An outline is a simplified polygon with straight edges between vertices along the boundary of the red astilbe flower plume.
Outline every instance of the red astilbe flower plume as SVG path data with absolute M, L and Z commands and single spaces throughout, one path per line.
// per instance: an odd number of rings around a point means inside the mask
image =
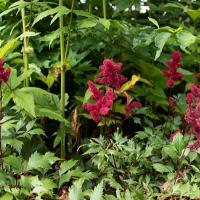
M 95 80 L 97 83 L 106 85 L 118 90 L 121 86 L 123 83 L 127 81 L 127 78 L 120 74 L 121 69 L 122 65 L 121 63 L 115 63 L 110 59 L 106 59 L 103 61 L 103 65 L 99 67 L 99 68 L 103 71 L 98 74 L 98 78 Z
M 4 64 L 3 58 L 0 58 L 0 83 L 6 83 L 8 80 L 11 72 L 11 68 L 6 68 L 8 69 L 3 68 L 3 62 Z
M 194 150 L 200 147 L 200 88 L 199 88 L 194 84 L 192 84 L 191 87 L 191 92 L 187 94 L 187 109 L 185 117 L 185 119 L 188 124 L 191 128 L 191 129 L 194 133 L 196 138 L 196 141 L 188 146 L 191 150 Z
M 174 84 L 176 80 L 180 80 L 182 79 L 184 75 L 181 73 L 177 72 L 177 70 L 181 65 L 180 61 L 181 57 L 181 52 L 177 51 L 171 55 L 172 60 L 166 62 L 167 67 L 168 65 L 169 70 L 168 70 L 163 69 L 162 71 L 163 75 L 167 77 L 168 78 L 170 78 L 167 81 L 167 87 L 169 88 L 173 88 L 174 86 Z
M 92 81 L 88 81 L 88 85 L 92 93 L 92 94 L 91 98 L 97 101 L 94 104 L 84 103 L 83 106 L 90 114 L 95 122 L 99 122 L 101 120 L 102 116 L 108 115 L 110 112 L 110 108 L 113 104 L 114 98 L 115 100 L 115 95 L 112 90 L 113 89 L 109 89 L 103 97 L 102 92 L 103 94 L 102 90 L 98 89 Z
M 125 108 L 125 115 L 126 119 L 134 112 L 134 108 L 138 108 L 142 106 L 143 105 L 139 102 L 137 101 L 133 101 L 129 103 L 126 103 Z

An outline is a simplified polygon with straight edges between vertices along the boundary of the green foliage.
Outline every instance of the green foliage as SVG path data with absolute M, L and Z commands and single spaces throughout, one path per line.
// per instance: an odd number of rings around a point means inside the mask
M 150 0 L 146 1 L 132 0 L 106 0 L 107 18 L 103 18 L 103 8 L 102 1 L 94 0 L 89 0 L 84 3 L 80 1 L 74 1 L 74 9 L 70 9 L 71 2 L 64 1 L 63 6 L 59 6 L 59 2 L 54 0 L 41 1 L 35 0 L 30 1 L 14 0 L 6 1 L 0 0 L 0 55 L 5 61 L 4 67 L 11 66 L 12 71 L 8 82 L 1 85 L 3 93 L 2 101 L 3 113 L 0 135 L 1 144 L 3 165 L 0 171 L 0 199 L 4 200 L 25 199 L 69 199 L 75 200 L 88 199 L 124 200 L 141 199 L 199 198 L 200 194 L 199 183 L 199 150 L 191 151 L 186 146 L 194 141 L 193 135 L 189 136 L 190 127 L 185 123 L 184 118 L 187 106 L 186 97 L 190 84 L 197 81 L 194 75 L 199 72 L 200 59 L 199 34 L 200 6 L 199 2 L 183 0 L 179 1 Z M 106 123 L 109 127 L 97 127 L 83 110 L 81 104 L 87 102 L 91 95 L 91 91 L 86 91 L 86 81 L 95 79 L 98 69 L 104 58 L 110 58 L 123 64 L 122 71 L 130 81 L 124 84 L 123 93 L 117 92 L 119 99 L 114 102 L 113 111 Z M 167 90 L 166 80 L 161 71 L 166 68 L 165 62 L 169 60 L 170 54 L 177 50 L 182 52 L 182 67 L 177 71 L 185 75 L 182 82 L 176 81 L 174 90 Z M 59 34 L 64 34 L 64 39 L 69 52 L 65 52 L 66 87 L 65 118 L 61 112 L 60 105 L 60 75 L 61 71 Z M 66 149 L 67 160 L 58 158 L 59 147 L 55 144 L 59 144 L 60 132 L 59 122 L 63 122 L 67 128 L 65 132 L 67 148 Z M 126 98 L 129 100 L 142 101 L 143 108 L 134 111 L 133 115 L 127 121 L 124 117 Z M 22 19 L 20 13 L 23 8 L 25 12 L 24 18 L 26 30 L 22 33 Z M 171 109 L 168 105 L 168 97 L 174 97 L 176 106 Z M 174 136 L 173 141 L 169 140 L 170 134 L 174 132 L 180 128 L 180 133 Z M 28 70 L 24 69 L 24 52 L 28 58 Z M 135 86 L 133 74 L 141 77 Z M 59 25 L 60 16 L 64 19 L 63 29 Z M 31 84 L 28 88 L 24 86 L 25 79 Z M 97 136 L 101 133 L 106 135 L 91 139 L 92 136 Z M 28 46 L 24 49 L 25 38 Z M 76 113 L 74 108 L 78 108 Z

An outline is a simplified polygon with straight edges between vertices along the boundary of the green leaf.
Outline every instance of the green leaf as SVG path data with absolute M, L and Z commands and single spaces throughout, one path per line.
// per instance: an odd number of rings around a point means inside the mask
M 152 18 L 148 17 L 149 21 L 153 23 L 157 28 L 159 28 L 159 24 L 158 24 L 157 20 L 156 20 Z
M 17 106 L 23 109 L 33 116 L 34 117 L 36 116 L 35 111 L 35 105 L 33 95 L 27 93 L 23 91 L 20 90 L 22 89 L 18 89 L 13 92 L 13 100 Z
M 99 23 L 103 25 L 108 31 L 110 27 L 110 20 L 102 18 L 99 18 Z
M 36 194 L 41 197 L 44 195 L 48 195 L 52 196 L 53 194 L 53 189 L 56 188 L 57 188 L 57 186 L 53 181 L 53 180 L 47 178 L 40 180 L 39 180 L 37 176 L 32 178 L 32 182 L 31 183 L 33 187 L 33 190 L 31 192 L 32 194 Z
M 62 117 L 61 112 L 57 111 L 59 110 L 54 110 L 52 109 L 39 106 L 36 106 L 35 111 L 36 111 L 36 115 L 39 117 L 47 117 L 47 118 L 63 122 L 67 123 L 65 124 L 67 125 L 69 124 L 67 120 L 66 119 Z
M 48 16 L 53 15 L 56 13 L 64 13 L 69 14 L 70 11 L 67 7 L 63 6 L 58 6 L 58 7 L 47 10 L 39 14 L 35 19 L 32 26 L 33 26 L 37 23 L 43 19 Z M 56 19 L 58 17 L 57 15 Z
M 171 145 L 163 147 L 162 152 L 163 159 L 164 158 L 166 158 L 168 156 L 174 160 L 178 159 L 178 153 L 176 149 L 173 145 Z
M 22 170 L 22 158 L 20 157 L 18 157 L 11 155 L 7 157 L 5 157 L 3 158 L 4 162 L 4 164 L 11 168 L 13 171 L 18 172 L 16 173 L 22 172 L 23 168 Z
M 82 184 L 78 182 L 75 182 L 71 188 L 70 186 L 69 193 L 69 199 L 72 200 L 83 200 L 83 199 Z
M 200 9 L 197 10 L 187 9 L 185 12 L 191 17 L 193 21 L 198 20 L 196 19 L 200 18 Z
M 17 37 L 21 40 L 22 40 L 26 37 L 33 37 L 38 35 L 41 33 L 32 32 L 28 31 L 26 32 L 25 32 L 19 36 Z
M 181 133 L 177 133 L 173 139 L 172 145 L 174 145 L 174 146 L 177 150 L 180 154 L 181 153 L 185 146 L 183 136 Z
M 85 19 L 87 20 L 83 20 L 83 21 L 80 25 L 79 27 L 82 28 L 90 28 L 96 26 L 98 22 L 96 19 Z
M 165 44 L 171 35 L 171 33 L 167 32 L 158 32 L 155 38 L 155 45 L 158 49 L 156 52 L 155 61 L 158 57 L 159 58 L 160 55 Z
M 50 168 L 50 164 L 47 159 L 43 158 L 45 157 L 43 156 L 37 152 L 34 152 L 30 157 L 28 161 L 27 168 L 27 170 L 31 170 L 36 169 L 34 170 L 42 171 L 42 169 L 48 170 Z
M 14 47 L 16 40 L 14 39 L 12 39 L 8 41 L 4 46 L 0 48 L 0 58 L 2 58 Z
M 181 31 L 176 34 L 177 40 L 179 44 L 181 49 L 186 52 L 189 53 L 186 48 L 190 46 L 191 44 L 195 43 L 196 39 L 196 35 L 195 37 L 191 32 L 186 31 L 182 30 L 184 31 Z
M 74 160 L 68 160 L 70 161 L 65 161 L 61 163 L 59 171 L 59 174 L 60 176 L 66 172 L 70 169 L 75 166 L 78 161 Z
M 153 168 L 157 171 L 161 173 L 173 172 L 173 168 L 171 166 L 158 163 L 154 164 L 153 163 Z
M 102 200 L 103 198 L 103 181 L 95 187 L 93 193 L 92 192 L 90 200 Z
M 13 200 L 13 195 L 9 193 L 8 193 L 4 194 L 4 195 L 0 197 L 0 200 Z

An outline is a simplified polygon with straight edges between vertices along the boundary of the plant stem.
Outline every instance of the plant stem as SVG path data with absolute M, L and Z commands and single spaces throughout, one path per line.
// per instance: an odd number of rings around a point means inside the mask
M 27 51 L 28 43 L 28 39 L 25 35 L 23 41 L 23 53 L 24 69 L 25 73 L 28 69 L 29 62 L 28 59 L 28 53 L 25 51 Z M 22 24 L 23 33 L 27 32 L 26 31 L 26 25 L 25 12 L 25 8 L 23 8 L 25 7 L 21 8 L 21 12 Z M 29 85 L 29 80 L 30 79 L 26 78 L 24 84 L 25 87 L 28 87 Z M 21 0 L 21 2 L 24 2 L 24 0 Z
M 3 158 L 2 143 L 2 132 L 1 134 L 2 130 L 2 120 L 3 116 L 2 111 L 2 88 L 0 83 L 0 163 L 2 170 L 3 168 Z
M 60 43 L 61 61 L 61 83 L 60 94 L 61 97 L 60 102 L 60 108 L 62 116 L 65 118 L 65 51 L 64 40 L 63 23 L 63 16 L 62 14 L 59 18 L 60 37 Z M 62 121 L 60 125 L 61 137 L 61 158 L 65 159 L 65 123 L 63 122 Z M 63 0 L 59 0 L 59 6 L 63 6 Z
M 92 14 L 92 4 L 91 0 L 89 2 L 88 12 L 91 14 Z
M 190 134 L 189 138 L 186 144 L 187 144 L 185 148 L 182 152 L 181 158 L 180 158 L 178 162 L 178 166 L 176 172 L 176 177 L 178 175 L 179 177 L 180 173 L 180 172 L 183 160 L 184 160 L 185 156 L 184 154 L 185 154 L 187 147 L 187 146 L 189 143 L 191 139 L 191 135 L 193 134 Z
M 106 20 L 107 16 L 106 4 L 106 0 L 102 0 L 103 8 L 103 18 L 105 18 Z
M 71 5 L 71 10 L 69 22 L 68 27 L 68 32 L 67 41 L 65 55 L 65 62 L 67 59 L 67 57 L 69 53 L 70 45 L 71 33 L 71 29 L 73 16 L 74 4 L 75 0 L 72 0 Z

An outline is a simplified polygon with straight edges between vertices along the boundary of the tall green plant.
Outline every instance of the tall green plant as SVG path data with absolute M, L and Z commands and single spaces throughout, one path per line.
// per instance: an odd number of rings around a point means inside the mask
M 65 117 L 65 54 L 64 37 L 64 32 L 62 31 L 60 33 L 60 44 L 61 62 L 61 89 L 60 87 L 61 93 L 60 107 L 62 114 L 62 116 Z M 61 132 L 61 158 L 65 158 L 65 125 L 62 121 L 60 126 Z M 63 29 L 64 25 L 63 26 L 64 22 L 63 20 L 63 16 L 62 14 L 59 18 L 59 24 L 60 30 L 64 30 Z M 59 6 L 63 6 L 63 0 L 59 0 Z
M 26 22 L 25 7 L 22 7 L 21 10 L 22 26 L 24 36 L 23 37 L 23 54 L 24 66 L 24 70 L 25 72 L 28 71 L 28 67 L 29 63 L 28 54 L 27 49 L 28 51 L 28 37 L 25 35 L 26 31 Z M 29 80 L 30 79 L 26 78 L 24 84 L 25 86 L 29 86 Z M 25 0 L 21 0 L 22 4 L 24 1 Z
M 68 27 L 68 35 L 67 39 L 66 48 L 65 47 L 64 36 L 64 32 L 62 31 L 60 33 L 60 42 L 61 60 L 61 89 L 60 87 L 61 92 L 61 96 L 60 107 L 62 114 L 63 117 L 65 117 L 65 85 L 66 81 L 65 77 L 66 67 L 66 60 L 69 53 L 70 44 L 71 30 L 72 21 L 73 13 L 72 13 L 74 6 L 74 0 L 72 0 L 71 6 L 71 10 L 70 19 Z M 65 158 L 66 146 L 66 140 L 65 142 L 66 137 L 65 132 L 66 134 L 65 123 L 63 122 L 62 121 L 60 126 L 61 136 L 61 158 Z M 64 25 L 63 15 L 61 15 L 59 19 L 59 26 L 60 30 L 64 30 L 63 29 Z M 63 0 L 59 0 L 59 6 L 63 6 Z

